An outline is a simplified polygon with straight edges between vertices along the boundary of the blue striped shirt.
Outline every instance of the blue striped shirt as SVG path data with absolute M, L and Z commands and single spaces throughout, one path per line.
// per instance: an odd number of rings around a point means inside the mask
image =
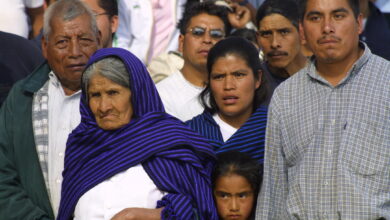
M 267 108 L 261 105 L 242 126 L 225 142 L 223 140 L 219 125 L 215 121 L 212 116 L 209 112 L 205 111 L 201 114 L 195 117 L 191 120 L 186 122 L 187 125 L 208 139 L 210 143 L 214 148 L 215 152 L 218 153 L 229 151 L 237 151 L 244 152 L 248 154 L 255 159 L 262 163 L 263 163 L 264 153 L 265 131 L 266 127 L 267 115 Z

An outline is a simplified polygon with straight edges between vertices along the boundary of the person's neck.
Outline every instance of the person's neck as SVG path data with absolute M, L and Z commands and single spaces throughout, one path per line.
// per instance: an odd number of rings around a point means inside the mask
M 207 72 L 206 67 L 202 68 L 197 68 L 191 65 L 184 63 L 184 65 L 181 71 L 185 79 L 191 83 L 192 84 L 199 87 L 204 87 L 207 80 Z
M 218 115 L 221 119 L 222 120 L 231 126 L 237 129 L 238 129 L 248 120 L 252 113 L 253 112 L 247 112 L 247 113 L 237 116 L 233 116 L 231 117 L 227 115 L 224 115 L 220 113 L 217 113 Z
M 323 62 L 317 59 L 316 63 L 316 67 L 318 74 L 328 81 L 331 85 L 336 86 L 340 83 L 340 81 L 344 79 L 354 64 L 364 52 L 364 50 L 358 47 L 355 51 L 351 52 L 352 55 L 338 62 L 331 63 Z
M 291 76 L 300 70 L 306 65 L 307 61 L 307 59 L 303 54 L 299 53 L 295 58 L 293 62 L 292 62 L 285 68 L 289 75 Z
M 298 54 L 296 58 L 287 66 L 284 68 L 276 68 L 269 65 L 268 66 L 272 73 L 284 78 L 287 78 L 291 76 L 297 72 L 305 66 L 307 62 L 307 58 L 302 54 Z
M 74 94 L 80 90 L 80 87 L 74 88 L 70 88 L 63 86 L 62 87 L 66 96 L 70 96 Z

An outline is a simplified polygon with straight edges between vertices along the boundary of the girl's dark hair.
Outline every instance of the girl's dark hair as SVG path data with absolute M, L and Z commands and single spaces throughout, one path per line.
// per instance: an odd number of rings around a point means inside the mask
M 243 152 L 233 151 L 226 152 L 220 153 L 217 156 L 217 162 L 212 174 L 212 186 L 214 190 L 215 184 L 219 177 L 227 176 L 233 174 L 244 177 L 250 185 L 254 193 L 255 203 L 252 207 L 256 207 L 256 203 L 258 194 L 262 183 L 263 171 L 263 166 L 256 160 L 251 157 L 247 154 Z M 255 213 L 255 208 L 253 208 L 251 216 Z
M 243 59 L 250 68 L 252 69 L 255 79 L 259 79 L 258 70 L 262 70 L 261 63 L 259 56 L 259 52 L 255 46 L 252 43 L 245 39 L 240 37 L 229 37 L 222 40 L 215 44 L 210 51 L 208 55 L 207 61 L 208 79 L 205 89 L 201 92 L 200 97 L 200 101 L 204 107 L 206 111 L 207 111 L 213 114 L 219 111 L 219 109 L 216 103 L 210 87 L 210 83 L 212 67 L 219 58 L 224 57 L 228 55 L 234 55 L 239 57 Z M 259 105 L 265 102 L 267 98 L 267 92 L 265 79 L 264 74 L 261 74 L 261 85 L 255 91 L 253 103 L 253 111 L 259 107 Z

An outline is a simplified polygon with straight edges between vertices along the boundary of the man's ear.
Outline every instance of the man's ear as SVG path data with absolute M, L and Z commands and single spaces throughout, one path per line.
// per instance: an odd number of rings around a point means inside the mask
M 178 39 L 179 43 L 178 48 L 178 50 L 181 54 L 183 51 L 184 37 L 184 35 L 182 34 L 180 34 Z
M 358 27 L 358 31 L 359 35 L 363 32 L 364 29 L 363 24 L 363 15 L 361 12 L 357 18 Z
M 299 31 L 298 29 L 301 41 L 301 44 L 305 44 L 306 43 L 306 39 L 303 26 L 302 22 L 299 22 Z
M 48 43 L 45 37 L 43 35 L 41 38 L 41 42 L 42 54 L 45 59 L 47 59 L 47 48 L 48 44 L 47 46 Z
M 111 26 L 111 32 L 114 33 L 116 32 L 119 24 L 119 19 L 117 15 L 113 15 L 110 20 Z

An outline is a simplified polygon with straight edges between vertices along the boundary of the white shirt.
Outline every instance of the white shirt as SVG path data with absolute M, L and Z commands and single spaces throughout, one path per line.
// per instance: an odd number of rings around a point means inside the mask
M 97 185 L 84 194 L 79 200 L 76 206 L 74 220 L 109 220 L 116 214 L 126 208 L 134 207 L 143 208 L 156 208 L 157 202 L 159 200 L 164 196 L 163 192 L 159 190 L 150 178 L 141 165 L 137 165 L 121 173 L 117 174 L 111 178 Z
M 80 123 L 79 100 L 80 102 L 81 91 L 79 91 L 70 96 L 66 96 L 60 82 L 56 76 L 51 72 L 49 75 L 49 84 L 48 91 L 49 97 L 48 104 L 49 108 L 48 109 L 49 119 L 48 124 L 49 128 L 48 153 L 48 178 L 50 193 L 50 199 L 55 216 L 57 216 L 60 200 L 62 177 L 62 173 L 64 166 L 64 158 L 67 138 L 71 131 Z
M 154 20 L 152 2 L 152 0 L 120 0 L 118 3 L 118 7 L 119 25 L 116 34 L 116 39 L 114 42 L 114 47 L 120 47 L 130 51 L 146 64 L 147 64 L 150 51 Z M 177 24 L 182 16 L 186 0 L 177 0 L 173 1 L 168 1 L 171 3 L 166 6 L 171 8 L 172 16 L 172 23 Z M 174 51 L 178 49 L 179 28 L 174 28 L 169 37 L 169 41 L 162 52 Z
M 384 13 L 390 13 L 390 1 L 388 0 L 377 0 L 375 3 L 376 6 Z
M 186 121 L 191 119 L 195 116 L 202 113 L 204 109 L 200 102 L 198 97 L 204 88 L 196 86 L 187 81 L 179 70 L 177 72 L 168 77 L 157 84 L 156 86 L 165 108 L 166 112 L 174 116 L 183 121 Z
M 225 142 L 239 129 L 235 128 L 224 121 L 220 118 L 218 114 L 215 114 L 213 117 L 213 118 L 218 125 L 219 125 L 221 134 L 222 134 L 223 140 Z
M 11 33 L 27 38 L 29 33 L 28 16 L 26 13 L 26 8 L 37 8 L 42 6 L 44 1 L 42 0 L 0 0 L 0 30 L 2 31 Z

